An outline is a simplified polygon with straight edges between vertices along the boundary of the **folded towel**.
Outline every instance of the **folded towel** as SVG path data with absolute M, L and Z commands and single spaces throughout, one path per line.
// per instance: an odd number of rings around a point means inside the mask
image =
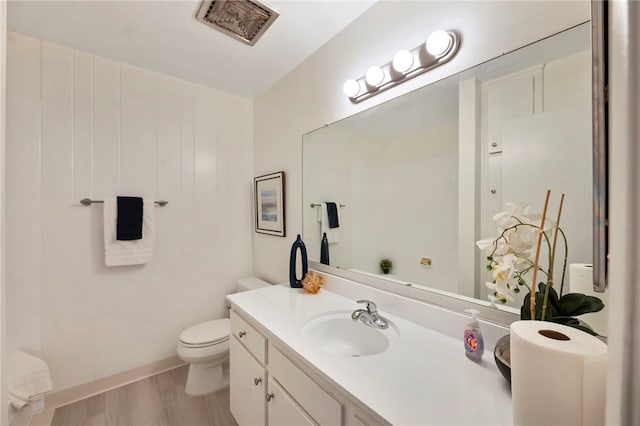
M 339 228 L 338 211 L 337 204 L 334 202 L 326 202 L 327 209 L 327 213 L 329 225 L 329 228 Z
M 53 388 L 48 366 L 43 360 L 19 350 L 10 353 L 7 357 L 7 388 L 10 402 L 14 408 L 19 409 L 25 405 L 38 399 Z
M 321 227 L 320 234 L 326 233 L 327 239 L 329 244 L 340 242 L 339 241 L 340 228 L 330 228 L 328 214 L 327 203 L 322 203 L 318 213 L 317 221 L 321 223 Z
M 143 199 L 139 197 L 129 197 L 117 196 L 117 240 L 122 241 L 138 240 L 142 239 L 143 217 Z
M 130 265 L 148 263 L 152 258 L 153 254 L 155 226 L 155 212 L 154 201 L 150 199 L 143 199 L 143 212 L 142 239 L 126 241 L 118 241 L 116 228 L 117 218 L 117 206 L 116 197 L 104 198 L 104 226 L 105 264 L 109 266 Z

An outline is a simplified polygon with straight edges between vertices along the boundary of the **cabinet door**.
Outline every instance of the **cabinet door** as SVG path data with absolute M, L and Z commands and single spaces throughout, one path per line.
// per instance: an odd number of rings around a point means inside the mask
M 267 396 L 268 402 L 268 426 L 302 426 L 307 425 L 312 426 L 316 425 L 289 396 L 273 379 L 269 379 L 269 392 Z
M 266 423 L 266 413 L 265 386 L 266 378 L 265 369 L 257 362 L 233 335 L 230 339 L 230 409 L 233 416 L 240 426 L 264 426 Z

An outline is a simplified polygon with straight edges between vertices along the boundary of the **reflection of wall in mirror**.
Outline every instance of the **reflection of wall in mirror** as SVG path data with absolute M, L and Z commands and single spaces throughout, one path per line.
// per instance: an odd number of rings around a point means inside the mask
M 380 273 L 379 261 L 386 257 L 393 261 L 392 273 L 403 280 L 442 289 L 450 289 L 450 283 L 455 274 L 457 255 L 457 117 L 451 117 L 451 121 L 405 136 L 375 141 L 369 145 L 369 156 L 360 158 L 352 167 L 352 214 L 359 219 L 353 223 L 353 236 L 352 268 Z M 434 259 L 431 267 L 425 267 L 419 263 L 422 256 Z
M 483 189 L 484 207 L 483 234 L 487 236 L 496 235 L 495 225 L 491 219 L 493 214 L 503 209 L 505 201 L 525 202 L 531 205 L 532 212 L 541 212 L 546 189 L 551 189 L 553 197 L 550 211 L 555 215 L 561 192 L 566 193 L 562 225 L 569 242 L 569 263 L 592 262 L 592 188 L 590 104 L 591 100 L 590 51 L 585 51 L 566 58 L 548 63 L 534 69 L 485 84 L 483 90 L 484 99 L 483 112 L 486 120 L 485 139 L 485 169 Z M 498 143 L 498 152 L 491 152 L 491 143 Z M 561 274 L 561 263 L 555 270 Z M 521 302 L 517 300 L 512 306 L 519 306 Z M 557 258 L 562 262 L 562 251 Z M 555 283 L 561 282 L 558 274 Z
M 309 134 L 305 135 L 303 155 L 303 235 L 308 252 L 309 260 L 320 262 L 321 225 L 318 219 L 322 209 L 310 205 L 330 201 L 347 206 L 338 209 L 339 221 L 339 242 L 329 244 L 331 265 L 347 269 L 351 267 L 351 190 L 349 169 L 353 151 L 367 142 L 359 133 L 330 126 Z
M 341 236 L 339 243 L 330 245 L 331 265 L 346 269 L 354 268 L 376 274 L 381 273 L 379 263 L 383 257 L 393 260 L 392 274 L 410 282 L 419 283 L 448 290 L 456 266 L 457 240 L 457 123 L 455 115 L 449 123 L 441 123 L 430 128 L 399 137 L 379 138 L 335 125 L 305 136 L 304 157 L 304 207 L 304 234 L 309 250 L 310 259 L 319 261 L 320 226 L 316 219 L 316 211 L 308 207 L 310 203 L 334 200 L 345 203 L 348 207 L 340 210 Z M 429 269 L 419 263 L 422 257 L 433 257 L 433 264 Z

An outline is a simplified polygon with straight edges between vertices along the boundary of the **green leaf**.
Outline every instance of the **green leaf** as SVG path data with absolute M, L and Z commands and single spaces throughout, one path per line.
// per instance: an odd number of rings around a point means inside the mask
M 571 315 L 578 316 L 587 313 L 597 312 L 603 309 L 605 305 L 599 298 L 592 296 L 585 296 L 585 300 Z
M 596 332 L 579 321 L 578 319 L 570 317 L 557 317 L 550 319 L 550 321 L 572 327 L 594 336 L 598 336 L 598 333 Z
M 580 321 L 576 318 L 564 316 L 557 316 L 549 319 L 549 321 L 569 326 L 573 326 L 580 325 Z
M 577 311 L 582 304 L 585 300 L 586 296 L 580 293 L 569 293 L 560 298 L 558 304 L 558 310 L 561 315 L 566 316 L 573 316 L 575 311 Z
M 524 298 L 523 304 L 521 307 L 521 320 L 527 320 L 531 319 L 530 304 L 530 292 Z M 538 291 L 535 295 L 536 299 L 535 314 L 537 320 L 540 320 L 542 311 L 544 295 Z M 558 316 L 558 311 L 554 305 L 550 303 L 548 303 L 545 316 L 545 320 L 548 320 L 549 318 Z

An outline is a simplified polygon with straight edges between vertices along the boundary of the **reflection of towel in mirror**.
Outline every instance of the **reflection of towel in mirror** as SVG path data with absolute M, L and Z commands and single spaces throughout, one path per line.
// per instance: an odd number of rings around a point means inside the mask
M 340 227 L 331 228 L 328 214 L 327 203 L 322 203 L 318 212 L 318 216 L 317 220 L 321 223 L 320 236 L 324 233 L 326 233 L 328 242 L 330 244 L 339 242 Z
M 327 213 L 329 225 L 329 228 L 338 228 L 339 226 L 338 213 L 337 204 L 334 202 L 326 202 L 327 209 Z

